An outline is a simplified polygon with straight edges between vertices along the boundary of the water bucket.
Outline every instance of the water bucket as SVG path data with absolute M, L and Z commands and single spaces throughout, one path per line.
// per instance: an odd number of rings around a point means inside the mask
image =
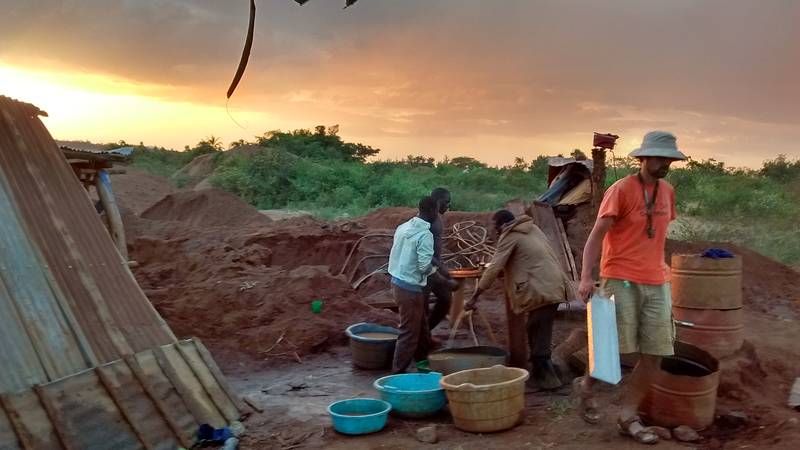
M 663 358 L 661 368 L 651 383 L 640 407 L 640 413 L 649 423 L 669 428 L 685 425 L 697 430 L 702 430 L 713 423 L 719 379 L 718 361 L 709 353 L 695 346 L 678 341 L 675 345 L 675 355 Z
M 464 431 L 479 433 L 494 432 L 512 428 L 521 422 L 525 407 L 525 381 L 530 377 L 527 370 L 497 365 L 490 368 L 470 369 L 442 377 L 441 384 L 446 393 L 455 426 Z
M 354 365 L 359 368 L 370 370 L 378 370 L 390 368 L 392 361 L 399 330 L 395 328 L 367 323 L 360 323 L 352 325 L 346 329 L 346 333 L 350 340 L 350 347 Z

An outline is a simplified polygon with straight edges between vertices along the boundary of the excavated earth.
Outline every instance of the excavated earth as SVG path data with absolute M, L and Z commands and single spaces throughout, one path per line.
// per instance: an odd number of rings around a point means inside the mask
M 132 169 L 112 180 L 123 214 L 134 275 L 149 298 L 179 337 L 199 337 L 207 344 L 234 385 L 265 408 L 265 413 L 254 413 L 246 423 L 249 431 L 242 448 L 414 448 L 425 446 L 414 439 L 413 430 L 431 422 L 392 420 L 383 433 L 351 439 L 334 433 L 323 409 L 331 401 L 354 396 L 374 396 L 370 382 L 384 374 L 351 370 L 344 329 L 351 324 L 364 321 L 396 326 L 397 316 L 392 310 L 372 307 L 373 300 L 388 297 L 388 279 L 376 275 L 357 290 L 352 289 L 349 269 L 341 275 L 344 263 L 357 240 L 369 233 L 388 233 L 415 212 L 408 208 L 385 208 L 349 221 L 325 222 L 306 217 L 272 220 L 229 193 L 213 189 L 179 190 L 166 179 Z M 800 375 L 800 306 L 799 274 L 791 268 L 745 248 L 726 243 L 668 241 L 667 260 L 672 253 L 697 253 L 708 247 L 722 247 L 742 256 L 746 346 L 736 354 L 722 360 L 717 412 L 720 418 L 702 434 L 703 440 L 688 446 L 695 448 L 800 448 L 800 414 L 785 406 L 792 380 Z M 576 417 L 567 386 L 555 392 L 528 395 L 526 423 L 511 431 L 493 435 L 474 435 L 457 431 L 446 414 L 431 419 L 439 427 L 440 448 L 617 448 L 634 444 L 615 434 L 612 417 L 620 402 L 617 389 L 604 388 L 600 395 L 610 414 L 601 426 L 586 426 Z M 482 308 L 503 344 L 504 314 L 501 302 L 502 295 L 498 286 L 487 294 Z M 559 317 L 555 334 L 555 343 L 586 324 L 581 313 L 569 312 Z M 567 230 L 576 259 L 591 223 L 585 218 L 568 223 Z M 365 255 L 388 254 L 390 238 L 367 239 L 351 262 Z M 470 220 L 487 226 L 492 213 L 449 212 L 445 218 L 448 224 Z M 445 340 L 448 331 L 446 320 L 433 334 Z M 314 314 L 310 308 L 313 300 L 323 300 L 322 313 Z M 685 444 L 669 441 L 660 444 L 661 448 L 685 448 Z M 747 419 L 733 424 L 729 419 L 731 411 Z M 367 273 L 377 265 L 366 263 L 355 275 Z

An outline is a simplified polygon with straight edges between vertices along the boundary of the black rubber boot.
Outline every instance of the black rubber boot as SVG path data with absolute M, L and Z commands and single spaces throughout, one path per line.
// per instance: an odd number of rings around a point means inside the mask
M 551 390 L 559 388 L 563 385 L 549 356 L 543 357 L 532 357 L 532 379 L 539 388 L 545 390 Z

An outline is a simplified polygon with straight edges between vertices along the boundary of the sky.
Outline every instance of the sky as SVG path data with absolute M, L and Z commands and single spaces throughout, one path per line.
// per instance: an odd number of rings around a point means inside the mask
M 339 124 L 341 138 L 379 148 L 383 159 L 402 158 L 410 154 L 436 157 L 470 156 L 495 165 L 591 147 L 592 131 L 620 134 L 617 157 L 636 148 L 645 132 L 659 128 L 676 133 L 681 150 L 696 159 L 714 158 L 731 166 L 756 167 L 779 154 L 800 158 L 800 2 L 791 0 L 363 0 L 342 11 L 344 0 L 311 0 L 302 7 L 291 0 L 257 0 L 255 38 L 250 63 L 236 93 L 226 105 L 225 93 L 239 61 L 247 26 L 248 0 L 0 0 L 0 94 L 36 104 L 50 114 L 44 121 L 55 138 L 105 142 L 122 140 L 181 149 L 213 134 L 227 142 L 255 137 L 269 131 Z

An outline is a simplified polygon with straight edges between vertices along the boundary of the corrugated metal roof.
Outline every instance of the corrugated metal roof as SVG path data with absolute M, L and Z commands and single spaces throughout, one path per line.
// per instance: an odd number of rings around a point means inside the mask
M 27 355 L 28 349 L 35 351 L 25 357 L 31 364 L 43 368 L 49 380 L 66 376 L 88 367 L 88 362 L 81 351 L 72 329 L 69 325 L 44 273 L 41 268 L 35 251 L 27 239 L 23 227 L 15 213 L 17 208 L 8 196 L 7 185 L 4 174 L 0 170 L 0 283 L 3 287 L 0 293 L 3 297 L 4 307 L 9 313 L 9 329 L 4 333 L 7 339 L 12 339 L 11 332 L 16 329 L 13 322 L 18 321 L 20 333 L 15 340 L 3 341 L 3 345 L 11 352 L 23 352 Z
M 208 361 L 201 343 L 184 342 L 185 352 L 177 351 L 174 335 L 144 295 L 96 213 L 91 201 L 54 141 L 38 118 L 39 108 L 0 96 L 0 343 L 3 349 L 0 370 L 0 448 L 48 449 L 165 449 L 192 445 L 199 420 L 221 427 L 241 414 L 213 363 Z
M 113 361 L 127 354 L 174 342 L 174 335 L 144 295 L 104 227 L 83 188 L 50 135 L 37 116 L 39 108 L 0 96 L 0 189 L 4 193 L 3 224 L 8 232 L 0 244 L 0 263 L 15 269 L 2 274 L 11 301 L 43 368 L 51 380 L 94 364 Z M 3 364 L 0 370 L 16 371 L 12 365 Z M 0 327 L 6 319 L 5 314 L 0 320 Z

